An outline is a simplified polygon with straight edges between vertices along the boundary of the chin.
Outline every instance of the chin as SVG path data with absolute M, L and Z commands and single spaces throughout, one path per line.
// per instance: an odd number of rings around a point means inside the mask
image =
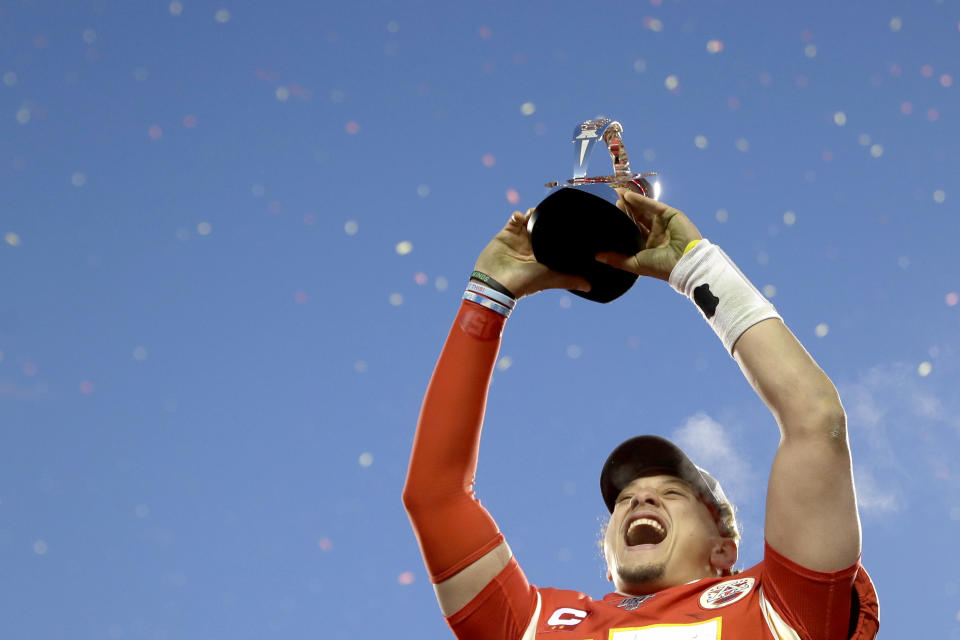
M 652 563 L 628 567 L 621 567 L 618 573 L 619 581 L 624 585 L 635 589 L 640 588 L 644 589 L 651 588 L 655 590 L 661 588 L 660 583 L 664 576 L 666 568 L 665 563 Z

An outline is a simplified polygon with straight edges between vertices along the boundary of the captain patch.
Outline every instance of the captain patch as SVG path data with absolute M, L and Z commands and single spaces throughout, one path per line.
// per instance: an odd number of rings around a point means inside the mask
M 755 582 L 755 578 L 748 577 L 725 581 L 717 584 L 702 593 L 700 600 L 700 606 L 706 609 L 714 609 L 726 606 L 735 603 L 748 595 Z

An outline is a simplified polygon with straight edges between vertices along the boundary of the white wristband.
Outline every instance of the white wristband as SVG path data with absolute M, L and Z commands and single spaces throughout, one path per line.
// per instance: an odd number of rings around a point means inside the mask
M 754 287 L 733 262 L 718 246 L 711 244 L 707 239 L 702 239 L 680 259 L 671 272 L 669 282 L 673 288 L 693 300 L 731 355 L 737 339 L 749 328 L 762 320 L 780 317 L 773 305 Z
M 472 281 L 469 281 L 466 290 L 475 292 L 503 305 L 512 310 L 516 304 L 516 299 L 512 298 L 493 289 Z
M 512 310 L 507 307 L 473 292 L 467 289 L 462 296 L 463 299 L 485 307 L 509 319 Z

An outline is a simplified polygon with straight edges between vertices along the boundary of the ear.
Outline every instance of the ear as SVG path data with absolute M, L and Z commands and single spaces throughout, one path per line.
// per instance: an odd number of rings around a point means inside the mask
M 736 543 L 732 539 L 724 537 L 717 537 L 711 551 L 710 560 L 711 565 L 721 573 L 732 568 L 736 562 L 738 554 Z

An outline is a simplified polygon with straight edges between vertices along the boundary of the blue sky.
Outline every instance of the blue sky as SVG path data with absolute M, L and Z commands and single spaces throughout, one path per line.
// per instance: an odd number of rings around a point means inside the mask
M 664 200 L 683 210 L 763 289 L 840 389 L 848 411 L 864 531 L 864 563 L 879 587 L 885 639 L 913 633 L 960 639 L 960 587 L 954 549 L 960 530 L 959 270 L 957 266 L 960 8 L 946 1 L 770 4 L 657 0 L 603 8 L 568 2 L 149 2 L 13 0 L 0 4 L 0 557 L 1 635 L 6 638 L 352 638 L 362 633 L 400 638 L 448 637 L 399 498 L 422 394 L 478 252 L 515 209 L 537 205 L 547 181 L 569 177 L 572 126 L 602 113 L 620 120 L 634 169 L 660 171 Z M 778 437 L 774 422 L 695 309 L 661 282 L 641 280 L 622 298 L 603 306 L 555 290 L 522 300 L 507 326 L 486 420 L 477 487 L 532 582 L 602 595 L 609 588 L 595 543 L 604 509 L 598 490 L 599 467 L 613 445 L 647 431 L 673 437 L 724 483 L 744 522 L 743 566 L 759 561 L 765 479 Z

